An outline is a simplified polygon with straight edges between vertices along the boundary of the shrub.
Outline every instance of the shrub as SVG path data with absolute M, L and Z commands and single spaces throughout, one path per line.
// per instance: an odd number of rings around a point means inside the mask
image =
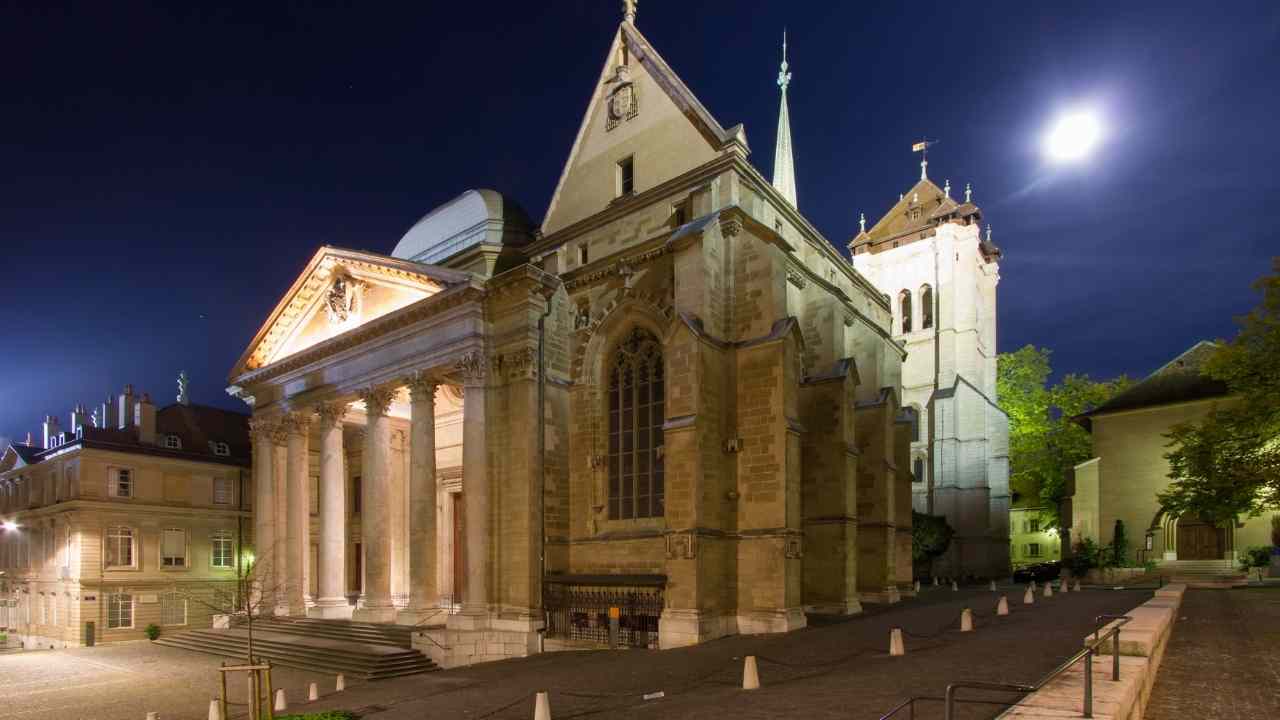
M 1091 539 L 1087 538 L 1073 545 L 1072 554 L 1064 562 L 1074 577 L 1083 577 L 1089 570 L 1103 566 L 1104 548 L 1098 545 Z
M 1118 518 L 1115 522 L 1113 537 L 1107 562 L 1107 567 L 1125 567 L 1127 562 L 1128 542 L 1123 521 Z
M 147 626 L 144 630 L 146 637 L 150 640 L 154 641 L 160 636 L 161 632 L 160 627 L 153 623 Z
M 1262 579 L 1263 568 L 1269 567 L 1271 556 L 1274 548 L 1270 546 L 1255 546 L 1245 550 L 1241 559 L 1241 569 L 1247 573 L 1251 570 L 1255 570 L 1258 576 L 1260 582 Z
M 946 521 L 944 517 L 938 516 L 933 516 L 912 511 L 912 551 L 913 563 L 917 565 L 923 565 L 946 552 L 956 531 Z

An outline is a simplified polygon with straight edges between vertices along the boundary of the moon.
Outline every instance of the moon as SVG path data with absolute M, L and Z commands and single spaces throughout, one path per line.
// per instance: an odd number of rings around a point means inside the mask
M 1079 162 L 1089 157 L 1100 142 L 1103 135 L 1102 122 L 1094 110 L 1082 109 L 1065 113 L 1057 119 L 1045 137 L 1044 144 L 1044 152 L 1051 161 L 1058 163 L 1072 163 Z

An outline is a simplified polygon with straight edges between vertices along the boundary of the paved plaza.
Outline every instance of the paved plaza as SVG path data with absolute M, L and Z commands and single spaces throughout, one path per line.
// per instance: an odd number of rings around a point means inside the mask
M 1186 593 L 1147 708 L 1146 720 L 1179 720 L 1186 718 L 1280 718 L 1280 611 L 1280 585 L 1231 590 L 1190 590 Z
M 0 720 L 143 720 L 150 711 L 158 712 L 163 720 L 206 720 L 209 700 L 217 695 L 219 657 L 154 645 L 146 640 L 87 648 L 0 654 Z M 334 676 L 278 667 L 273 673 L 274 683 L 285 688 L 290 699 L 305 699 L 309 682 L 316 682 L 324 689 L 333 690 Z M 247 699 L 244 681 L 229 684 L 231 701 L 242 703 Z

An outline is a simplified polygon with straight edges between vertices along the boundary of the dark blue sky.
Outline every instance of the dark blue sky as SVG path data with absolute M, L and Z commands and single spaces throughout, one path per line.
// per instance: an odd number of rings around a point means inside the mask
M 192 375 L 195 401 L 244 408 L 224 394 L 226 374 L 264 318 L 319 244 L 387 251 L 423 213 L 469 187 L 494 187 L 542 216 L 621 13 L 615 0 L 527 2 L 298 4 L 222 2 L 200 10 L 131 3 L 6 3 L 0 6 L 0 51 L 5 89 L 0 112 L 0 300 L 6 327 L 0 346 L 0 435 L 22 437 L 46 414 L 96 401 L 129 381 L 169 403 L 180 368 Z M 1006 254 L 1000 288 L 1000 350 L 1032 343 L 1052 348 L 1057 372 L 1144 374 L 1200 338 L 1232 334 L 1232 318 L 1257 302 L 1248 286 L 1279 252 L 1280 7 L 1274 2 L 883 3 L 641 0 L 638 25 L 724 126 L 745 122 L 756 166 L 771 171 L 777 104 L 776 77 L 780 29 L 789 27 L 792 65 L 791 107 L 801 209 L 842 251 L 861 211 L 877 218 L 919 175 L 909 144 L 925 134 L 943 141 L 931 154 L 930 177 L 971 184 Z M 1102 109 L 1108 140 L 1086 167 L 1046 168 L 1038 140 L 1056 111 L 1083 103 Z

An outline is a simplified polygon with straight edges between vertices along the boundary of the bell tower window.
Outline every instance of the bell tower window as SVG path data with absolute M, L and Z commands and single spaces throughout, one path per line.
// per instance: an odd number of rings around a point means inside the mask
M 901 332 L 904 334 L 912 332 L 912 300 L 910 291 L 903 289 L 899 295 L 899 299 L 901 322 Z

